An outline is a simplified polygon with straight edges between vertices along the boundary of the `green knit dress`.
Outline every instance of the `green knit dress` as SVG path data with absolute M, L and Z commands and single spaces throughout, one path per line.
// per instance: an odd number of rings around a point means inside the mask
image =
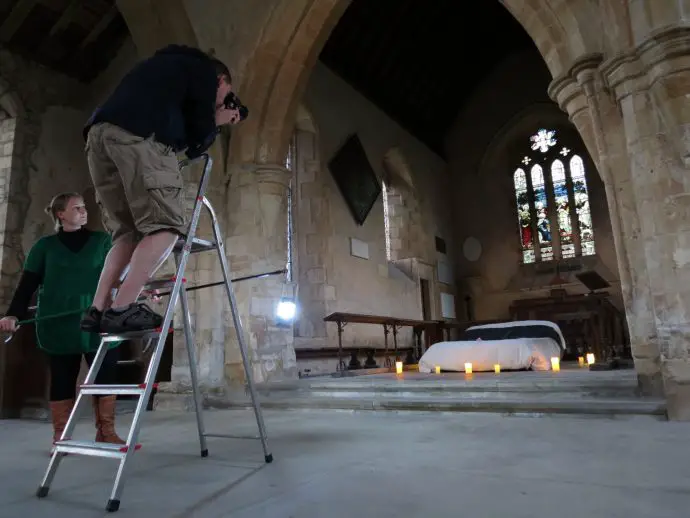
M 81 312 L 65 316 L 43 320 L 41 318 L 61 313 L 88 308 L 93 299 L 105 260 L 111 245 L 111 239 L 108 234 L 101 232 L 91 232 L 86 244 L 77 252 L 72 251 L 60 241 L 58 235 L 52 235 L 41 238 L 32 248 L 25 262 L 25 270 L 39 274 L 42 279 L 38 294 L 36 332 L 39 347 L 51 355 L 78 354 L 96 351 L 100 343 L 100 336 L 95 333 L 82 332 L 80 328 Z M 120 342 L 113 342 L 108 348 L 116 347 Z

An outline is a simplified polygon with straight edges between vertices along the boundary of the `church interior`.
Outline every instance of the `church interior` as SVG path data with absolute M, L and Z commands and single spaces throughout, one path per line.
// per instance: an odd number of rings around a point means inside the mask
M 225 61 L 233 74 L 233 88 L 249 109 L 248 120 L 219 134 L 210 152 L 215 162 L 208 196 L 219 212 L 232 275 L 250 279 L 234 285 L 255 380 L 267 409 L 383 409 L 496 413 L 524 412 L 643 417 L 674 421 L 690 421 L 690 261 L 688 257 L 690 129 L 690 9 L 685 1 L 655 0 L 604 2 L 545 0 L 486 0 L 471 7 L 455 0 L 268 0 L 250 3 L 239 0 L 0 0 L 0 304 L 9 306 L 30 246 L 53 229 L 42 209 L 58 191 L 80 191 L 88 204 L 90 229 L 103 230 L 85 156 L 82 129 L 89 116 L 134 64 L 170 43 L 199 47 Z M 555 324 L 564 339 L 560 372 L 451 372 L 423 374 L 419 360 L 436 343 L 463 340 L 469 327 L 521 321 L 546 321 Z M 246 378 L 224 292 L 211 289 L 189 293 L 199 379 L 207 408 L 246 407 Z M 0 419 L 32 422 L 47 418 L 48 369 L 29 324 L 0 349 Z M 165 349 L 149 411 L 189 410 L 190 369 L 178 310 Z M 119 367 L 120 383 L 139 383 L 147 367 L 144 347 L 135 340 L 122 345 L 127 357 Z M 185 282 L 193 286 L 220 280 L 216 263 L 192 256 Z M 184 179 L 190 200 L 200 177 L 196 171 Z M 286 317 L 276 310 L 287 302 L 295 310 Z M 158 274 L 174 274 L 171 261 Z M 210 233 L 209 222 L 201 222 L 200 233 Z M 547 403 L 531 395 L 540 390 Z

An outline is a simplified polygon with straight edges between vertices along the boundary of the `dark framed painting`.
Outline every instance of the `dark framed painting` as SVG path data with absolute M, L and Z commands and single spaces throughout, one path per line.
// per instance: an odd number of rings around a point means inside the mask
M 351 135 L 329 162 L 328 167 L 356 223 L 361 226 L 365 221 L 381 191 L 381 186 L 375 173 L 369 162 L 360 140 L 357 135 Z

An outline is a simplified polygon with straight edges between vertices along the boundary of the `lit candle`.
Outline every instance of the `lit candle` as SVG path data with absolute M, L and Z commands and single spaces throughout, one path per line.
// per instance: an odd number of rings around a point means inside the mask
M 501 364 L 495 364 L 494 366 L 494 370 L 496 374 L 499 374 L 501 370 L 500 365 Z
M 580 367 L 584 367 L 585 363 L 585 358 L 581 356 L 579 357 L 578 358 L 578 363 Z
M 464 368 L 465 366 L 465 373 L 468 374 L 472 374 L 472 363 L 465 363 Z
M 558 372 L 559 370 L 560 372 L 560 361 L 559 357 L 552 357 L 551 360 L 552 371 Z
M 401 361 L 396 361 L 395 365 L 396 369 L 396 374 L 402 374 L 403 370 L 403 362 Z
M 437 365 L 436 367 L 435 365 L 435 370 L 436 374 L 440 374 L 441 372 L 441 367 Z
M 595 363 L 595 358 L 593 353 L 588 353 L 586 356 L 588 365 L 591 365 Z

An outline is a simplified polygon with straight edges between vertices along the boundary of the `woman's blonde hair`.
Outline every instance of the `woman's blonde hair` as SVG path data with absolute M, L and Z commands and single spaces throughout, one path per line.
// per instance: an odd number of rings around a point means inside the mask
M 65 210 L 70 200 L 74 198 L 84 199 L 82 195 L 76 192 L 65 192 L 57 194 L 53 197 L 49 205 L 45 209 L 46 214 L 50 216 L 54 223 L 54 228 L 56 232 L 59 231 L 62 225 L 60 220 L 57 214 L 60 212 Z

